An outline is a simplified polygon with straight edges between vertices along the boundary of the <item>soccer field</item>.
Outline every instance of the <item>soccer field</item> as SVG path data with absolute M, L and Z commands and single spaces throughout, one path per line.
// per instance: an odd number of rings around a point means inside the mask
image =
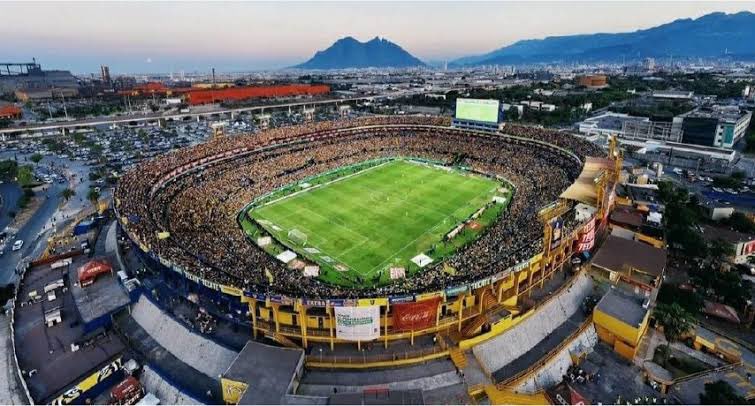
M 404 160 L 393 160 L 303 192 L 289 196 L 260 207 L 252 208 L 249 214 L 277 239 L 297 252 L 321 265 L 321 278 L 338 284 L 355 285 L 368 282 L 381 283 L 389 280 L 388 267 L 401 266 L 416 272 L 417 266 L 409 266 L 412 258 L 427 251 L 442 240 L 443 236 L 490 201 L 502 184 L 489 178 L 468 173 Z

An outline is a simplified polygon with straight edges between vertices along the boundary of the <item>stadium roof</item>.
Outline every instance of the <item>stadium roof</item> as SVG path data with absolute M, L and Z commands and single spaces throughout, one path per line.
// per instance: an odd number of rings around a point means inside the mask
M 600 158 L 588 157 L 577 180 L 565 191 L 561 194 L 561 198 L 573 200 L 593 206 L 597 208 L 597 201 L 596 180 L 607 170 L 612 169 L 613 163 L 610 159 L 604 158 Z

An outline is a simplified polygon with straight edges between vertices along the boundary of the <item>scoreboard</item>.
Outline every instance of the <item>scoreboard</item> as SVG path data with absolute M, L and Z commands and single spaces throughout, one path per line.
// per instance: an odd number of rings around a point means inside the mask
M 478 99 L 470 99 L 460 98 L 456 100 L 456 112 L 455 117 L 457 120 L 472 121 L 495 124 L 499 122 L 500 103 L 498 100 Z

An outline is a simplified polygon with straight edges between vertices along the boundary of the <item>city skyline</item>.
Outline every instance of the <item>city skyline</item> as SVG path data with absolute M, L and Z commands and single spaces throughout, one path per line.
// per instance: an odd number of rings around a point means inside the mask
M 696 18 L 712 12 L 755 11 L 755 2 L 614 2 L 602 3 L 590 2 L 568 3 L 563 2 L 439 3 L 434 2 L 396 3 L 300 3 L 115 3 L 13 3 L 3 5 L 8 22 L 0 28 L 5 43 L 0 49 L 6 60 L 29 61 L 34 57 L 48 69 L 69 69 L 77 73 L 97 72 L 101 64 L 110 65 L 112 74 L 205 71 L 214 66 L 219 72 L 265 70 L 284 68 L 304 61 L 342 37 L 351 36 L 363 42 L 377 36 L 389 39 L 424 61 L 436 62 L 488 52 L 524 39 L 534 39 L 552 36 L 604 32 L 625 32 L 648 28 L 683 18 Z M 480 24 L 478 16 L 485 16 L 487 23 Z M 416 30 L 414 25 L 421 22 L 422 30 Z M 33 24 L 29 23 L 28 15 L 34 15 Z

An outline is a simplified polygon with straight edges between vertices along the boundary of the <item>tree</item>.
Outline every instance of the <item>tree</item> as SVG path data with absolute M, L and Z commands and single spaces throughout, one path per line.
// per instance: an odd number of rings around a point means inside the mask
M 662 303 L 657 305 L 653 313 L 654 318 L 663 328 L 664 334 L 669 342 L 677 341 L 693 327 L 692 321 L 694 317 L 677 303 L 668 304 Z
M 663 328 L 666 339 L 670 342 L 678 341 L 685 333 L 692 329 L 692 321 L 694 317 L 681 306 L 675 302 L 671 304 L 662 303 L 657 305 L 653 313 L 654 318 Z M 663 366 L 666 368 L 671 352 L 667 345 L 663 353 Z
M 735 255 L 735 250 L 732 244 L 720 238 L 717 238 L 709 243 L 707 252 L 708 258 L 711 262 L 718 263 L 723 262 L 726 258 L 731 257 Z
M 743 212 L 735 211 L 729 218 L 722 221 L 723 225 L 727 225 L 737 231 L 745 233 L 755 233 L 755 223 L 748 218 Z
M 733 387 L 728 383 L 722 380 L 711 383 L 706 383 L 704 386 L 704 392 L 699 396 L 701 404 L 746 404 L 747 402 L 744 397 L 737 395 Z
M 88 193 L 87 194 L 87 199 L 94 205 L 96 204 L 100 197 L 100 193 L 95 189 L 89 189 Z
M 43 155 L 38 153 L 35 153 L 30 156 L 30 160 L 34 163 L 37 164 L 43 159 Z
M 33 170 L 31 166 L 26 165 L 18 168 L 17 176 L 17 180 L 18 184 L 22 187 L 26 187 L 30 186 L 35 182 Z
M 60 192 L 61 197 L 67 202 L 71 198 L 75 196 L 75 191 L 69 188 L 67 188 Z

